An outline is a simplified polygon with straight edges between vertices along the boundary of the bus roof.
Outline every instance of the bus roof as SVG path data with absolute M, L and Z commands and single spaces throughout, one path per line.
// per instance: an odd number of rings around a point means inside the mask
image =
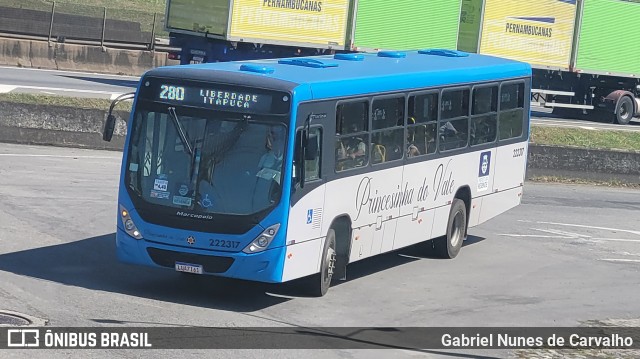
M 529 64 L 496 57 L 445 50 L 425 50 L 421 51 L 391 52 L 333 55 L 282 59 L 272 59 L 174 66 L 159 68 L 149 71 L 147 75 L 216 82 L 220 81 L 292 91 L 301 86 L 308 86 L 310 99 L 318 99 L 361 95 L 371 93 L 402 91 L 421 88 L 502 80 L 513 78 L 531 77 L 531 68 Z M 239 77 L 240 82 L 232 80 Z

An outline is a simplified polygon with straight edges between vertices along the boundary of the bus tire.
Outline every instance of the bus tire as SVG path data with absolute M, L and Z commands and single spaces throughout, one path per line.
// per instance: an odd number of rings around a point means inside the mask
M 441 258 L 451 259 L 455 258 L 458 254 L 466 237 L 467 228 L 467 216 L 465 203 L 462 200 L 455 198 L 452 203 L 447 226 L 447 233 L 445 236 L 433 239 L 433 246 L 434 254 Z
M 614 119 L 617 124 L 626 125 L 630 122 L 633 117 L 634 113 L 634 104 L 632 99 L 628 96 L 622 96 L 618 102 L 615 109 Z
M 334 229 L 330 229 L 327 234 L 321 259 L 321 263 L 320 272 L 308 278 L 306 285 L 306 292 L 310 295 L 316 297 L 322 297 L 327 293 L 331 284 L 335 267 L 336 255 L 336 238 Z

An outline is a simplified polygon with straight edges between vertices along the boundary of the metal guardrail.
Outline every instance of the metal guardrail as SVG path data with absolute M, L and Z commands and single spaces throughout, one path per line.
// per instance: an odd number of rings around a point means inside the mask
M 159 40 L 169 35 L 164 32 L 164 14 L 113 8 L 73 4 L 62 1 L 34 0 L 0 0 L 0 34 L 6 37 L 23 38 L 43 40 L 51 42 L 63 42 L 79 44 L 87 44 L 123 48 L 141 48 L 149 50 L 160 50 L 167 46 L 157 46 L 159 42 L 166 44 L 167 40 Z

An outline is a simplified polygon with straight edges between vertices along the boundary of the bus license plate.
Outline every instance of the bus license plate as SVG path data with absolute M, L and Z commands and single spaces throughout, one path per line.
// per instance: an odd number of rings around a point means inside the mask
M 186 263 L 176 262 L 175 265 L 175 269 L 176 271 L 189 273 L 196 274 L 203 274 L 203 267 L 202 265 L 198 265 Z

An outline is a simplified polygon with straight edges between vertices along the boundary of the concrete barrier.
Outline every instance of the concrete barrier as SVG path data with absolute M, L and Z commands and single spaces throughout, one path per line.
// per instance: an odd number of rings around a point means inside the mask
M 615 150 L 606 150 L 590 149 L 562 146 L 548 146 L 532 144 L 529 146 L 527 178 L 542 176 L 556 176 L 589 180 L 603 180 L 608 181 L 613 180 L 628 183 L 640 184 L 640 152 Z
M 169 60 L 166 53 L 150 51 L 103 48 L 99 46 L 79 45 L 59 43 L 49 43 L 45 41 L 24 40 L 0 38 L 0 65 L 4 65 L 47 69 L 85 71 L 101 73 L 133 75 L 139 76 L 146 71 L 155 67 L 178 64 L 177 61 Z
M 101 149 L 122 150 L 126 133 L 126 122 L 129 117 L 129 112 L 125 111 L 116 112 L 117 122 L 112 142 L 102 142 L 102 132 L 108 109 L 84 109 L 61 106 L 0 102 L 0 142 L 27 144 L 66 146 Z M 565 147 L 548 146 L 531 144 L 529 148 L 527 177 L 548 176 L 558 176 L 594 180 L 614 180 L 626 183 L 640 184 L 640 152 L 612 151 Z
M 72 107 L 31 104 L 21 104 L 9 102 L 0 102 L 0 142 L 5 142 L 23 144 L 50 145 L 99 149 L 122 150 L 126 133 L 126 123 L 130 113 L 126 111 L 119 111 L 115 112 L 117 119 L 114 135 L 111 142 L 102 141 L 102 132 L 108 109 L 101 110 L 95 109 L 85 109 Z

